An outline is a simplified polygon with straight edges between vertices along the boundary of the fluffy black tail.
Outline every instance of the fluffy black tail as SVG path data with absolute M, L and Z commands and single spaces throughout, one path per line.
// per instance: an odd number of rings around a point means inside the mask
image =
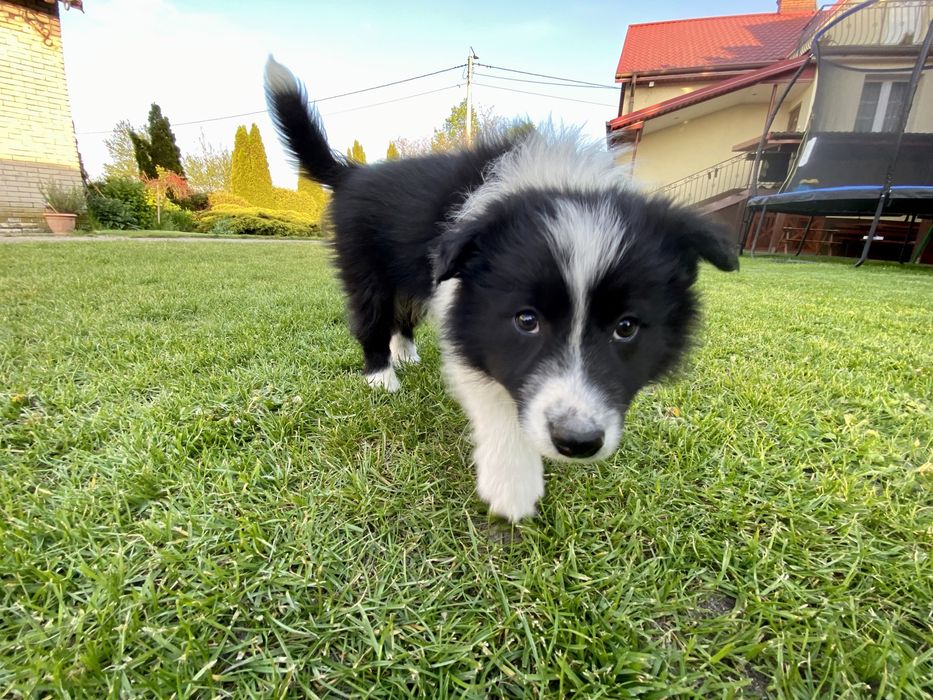
M 297 161 L 305 175 L 322 184 L 332 187 L 338 186 L 342 175 L 350 166 L 330 148 L 319 114 L 314 106 L 309 104 L 306 90 L 301 82 L 286 68 L 269 56 L 265 72 L 265 92 L 270 114 L 284 146 Z

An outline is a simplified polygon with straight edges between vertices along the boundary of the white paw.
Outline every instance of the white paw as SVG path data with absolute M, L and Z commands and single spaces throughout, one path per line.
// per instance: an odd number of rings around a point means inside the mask
M 478 473 L 477 492 L 481 499 L 488 504 L 490 512 L 503 517 L 514 523 L 526 517 L 533 517 L 536 513 L 536 505 L 544 493 L 543 470 L 530 470 L 538 473 L 526 473 L 523 478 L 517 478 L 506 470 L 479 469 Z
M 390 366 L 380 371 L 365 375 L 369 385 L 375 388 L 381 388 L 391 393 L 397 392 L 400 388 L 400 384 L 393 367 Z
M 411 340 L 399 334 L 394 334 L 391 339 L 390 344 L 390 349 L 393 365 L 397 367 L 403 364 L 416 364 L 420 362 L 420 358 L 415 343 Z

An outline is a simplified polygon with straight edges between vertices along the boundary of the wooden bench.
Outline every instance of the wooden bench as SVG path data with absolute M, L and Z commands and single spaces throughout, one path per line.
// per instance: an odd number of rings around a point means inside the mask
M 812 228 L 784 226 L 781 242 L 786 255 L 789 251 L 789 244 L 797 244 L 797 254 L 805 241 L 816 242 L 819 247 L 818 254 L 831 254 L 832 247 L 841 244 L 833 239 L 839 229 L 810 227 Z M 822 252 L 825 246 L 826 252 Z
M 858 255 L 864 245 L 870 225 L 869 220 L 858 220 L 832 219 L 830 227 L 819 227 L 785 226 L 782 230 L 781 244 L 786 255 L 794 245 L 794 255 L 799 255 L 806 242 L 817 245 L 817 254 L 842 255 Z M 910 243 L 917 241 L 918 227 L 902 222 L 881 221 L 876 229 L 872 244 L 873 248 L 879 245 L 887 247 L 894 245 L 902 247 L 898 259 L 903 261 Z

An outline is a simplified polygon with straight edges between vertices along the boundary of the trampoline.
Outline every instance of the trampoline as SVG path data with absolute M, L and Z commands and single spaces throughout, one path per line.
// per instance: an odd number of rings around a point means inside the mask
M 861 216 L 873 214 L 878 205 L 879 199 L 883 197 L 882 216 L 914 215 L 925 218 L 933 217 L 933 186 L 891 186 L 886 193 L 882 186 L 863 185 L 859 186 L 844 186 L 801 190 L 756 197 L 749 200 L 748 206 L 754 208 L 768 207 L 770 211 L 811 216 Z
M 917 218 L 933 218 L 933 14 L 931 0 L 871 0 L 838 12 L 815 35 L 810 48 L 818 67 L 813 106 L 803 139 L 787 177 L 777 193 L 751 197 L 747 204 L 742 246 L 744 250 L 755 215 L 759 214 L 750 250 L 755 251 L 766 213 L 785 213 L 811 217 L 798 248 L 799 255 L 814 216 L 872 216 L 872 221 L 856 266 L 867 260 L 881 218 L 903 216 L 909 221 L 908 234 Z M 764 144 L 762 138 L 751 181 L 755 183 Z M 793 80 L 773 109 L 766 134 Z

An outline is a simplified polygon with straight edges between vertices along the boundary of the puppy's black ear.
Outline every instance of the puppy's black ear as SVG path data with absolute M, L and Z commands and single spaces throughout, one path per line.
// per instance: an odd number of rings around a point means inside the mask
M 455 227 L 442 234 L 434 259 L 434 280 L 436 284 L 461 275 L 467 263 L 478 251 L 477 239 L 481 231 L 479 225 L 474 224 L 463 227 Z
M 739 247 L 732 232 L 723 224 L 682 209 L 676 217 L 677 235 L 681 246 L 693 251 L 698 257 L 709 262 L 719 269 L 725 271 L 733 271 L 739 269 L 739 261 L 738 257 Z

